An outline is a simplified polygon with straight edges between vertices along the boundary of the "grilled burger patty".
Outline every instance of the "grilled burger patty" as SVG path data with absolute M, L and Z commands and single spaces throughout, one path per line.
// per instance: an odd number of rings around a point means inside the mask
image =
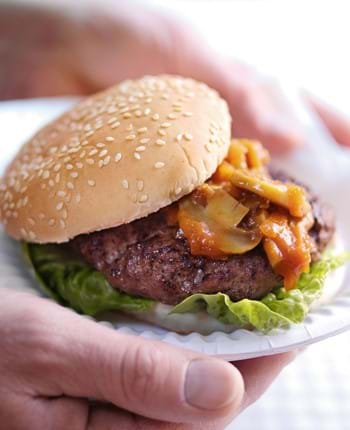
M 151 298 L 162 303 L 175 305 L 193 293 L 213 293 L 222 292 L 228 294 L 234 302 L 244 298 L 260 299 L 283 281 L 271 268 L 262 246 L 241 255 L 233 255 L 224 260 L 215 260 L 205 257 L 192 255 L 186 239 L 179 228 L 167 224 L 164 209 L 160 211 L 145 218 L 114 228 L 77 237 L 72 242 L 73 246 L 91 266 L 104 274 L 112 286 L 129 294 Z M 313 262 L 319 258 L 322 251 L 330 241 L 334 232 L 334 216 L 329 207 L 321 203 L 315 196 L 311 196 L 310 201 L 315 219 L 315 224 L 310 233 L 314 241 Z

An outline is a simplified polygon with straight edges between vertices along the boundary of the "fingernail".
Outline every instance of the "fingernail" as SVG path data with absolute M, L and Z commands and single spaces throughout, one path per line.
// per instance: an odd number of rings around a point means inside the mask
M 185 396 L 187 403 L 194 407 L 209 410 L 219 409 L 234 403 L 238 406 L 242 400 L 244 391 L 243 380 L 238 370 L 228 363 L 220 360 L 202 359 L 197 359 L 191 361 L 187 370 L 185 384 Z

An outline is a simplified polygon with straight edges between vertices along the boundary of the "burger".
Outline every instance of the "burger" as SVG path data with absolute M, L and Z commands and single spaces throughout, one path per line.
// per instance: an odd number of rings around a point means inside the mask
M 231 138 L 231 119 L 226 102 L 205 84 L 184 77 L 164 75 L 126 81 L 86 99 L 42 129 L 23 146 L 5 172 L 0 184 L 0 218 L 8 235 L 19 241 L 42 289 L 56 301 L 81 313 L 101 318 L 115 319 L 120 312 L 174 331 L 208 333 L 215 330 L 231 331 L 238 327 L 253 328 L 263 331 L 286 327 L 304 319 L 311 303 L 321 295 L 324 282 L 329 272 L 345 261 L 344 255 L 336 257 L 325 251 L 331 242 L 335 231 L 333 211 L 308 189 L 286 175 L 270 168 L 268 151 L 258 141 Z

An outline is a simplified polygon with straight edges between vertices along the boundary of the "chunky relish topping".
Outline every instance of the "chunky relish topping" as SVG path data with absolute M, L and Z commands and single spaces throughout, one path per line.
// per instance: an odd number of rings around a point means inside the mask
M 232 141 L 227 158 L 220 164 L 212 178 L 178 203 L 177 210 L 170 212 L 171 223 L 177 221 L 189 243 L 192 254 L 205 256 L 216 259 L 222 259 L 234 254 L 240 254 L 250 251 L 261 243 L 274 270 L 284 278 L 284 286 L 288 289 L 294 288 L 301 273 L 309 270 L 311 247 L 310 238 L 308 233 L 314 222 L 306 191 L 301 187 L 291 183 L 282 183 L 271 178 L 266 167 L 269 160 L 269 154 L 259 142 L 241 139 Z

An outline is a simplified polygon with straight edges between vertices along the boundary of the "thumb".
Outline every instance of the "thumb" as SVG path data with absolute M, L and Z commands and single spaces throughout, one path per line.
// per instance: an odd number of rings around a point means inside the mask
M 73 397 L 86 397 L 108 402 L 142 416 L 165 421 L 189 423 L 230 418 L 238 411 L 244 392 L 243 381 L 239 372 L 231 365 L 223 361 L 196 354 L 161 343 L 119 333 L 56 305 L 46 300 L 35 298 L 35 312 L 31 311 L 29 315 L 35 315 L 34 325 L 40 334 L 38 337 L 44 345 L 39 344 L 36 364 L 42 375 L 41 395 L 55 395 L 62 394 Z

